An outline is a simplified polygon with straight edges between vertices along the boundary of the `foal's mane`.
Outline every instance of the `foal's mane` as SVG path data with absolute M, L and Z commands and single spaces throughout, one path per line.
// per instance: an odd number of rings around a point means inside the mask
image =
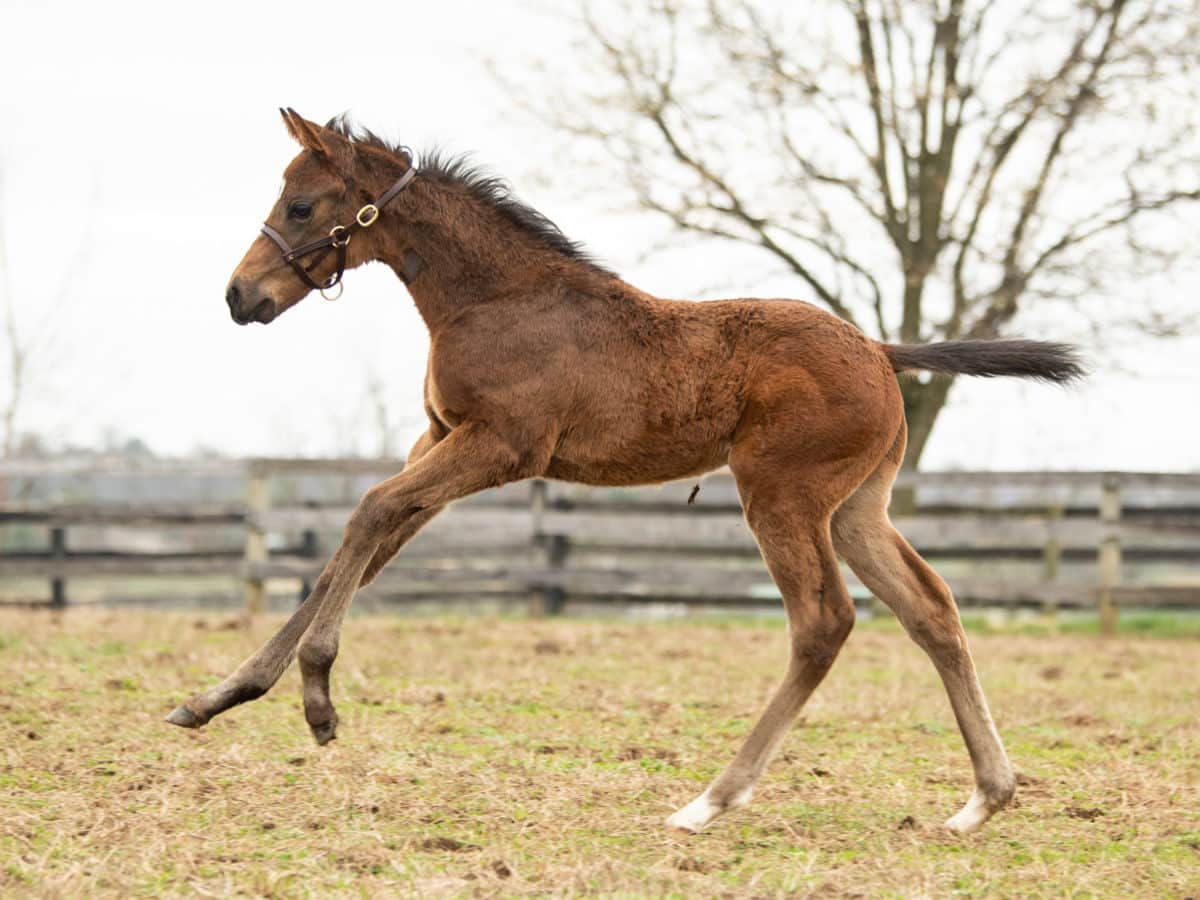
M 615 273 L 604 266 L 580 243 L 569 239 L 553 221 L 537 210 L 518 199 L 507 181 L 473 162 L 468 154 L 451 155 L 436 147 L 421 154 L 418 172 L 424 178 L 446 184 L 456 184 L 466 189 L 472 196 L 496 210 L 511 225 L 531 236 L 550 249 L 605 276 L 616 277 Z M 355 143 L 371 146 L 393 155 L 406 158 L 411 164 L 413 155 L 408 147 L 390 142 L 366 128 L 358 125 L 343 114 L 330 120 L 325 126 Z

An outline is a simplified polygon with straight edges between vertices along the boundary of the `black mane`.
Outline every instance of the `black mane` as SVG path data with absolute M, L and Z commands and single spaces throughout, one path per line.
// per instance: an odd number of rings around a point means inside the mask
M 616 277 L 614 273 L 598 262 L 583 245 L 566 237 L 556 224 L 540 212 L 519 200 L 506 180 L 473 163 L 468 154 L 450 155 L 437 148 L 421 153 L 418 171 L 422 177 L 463 186 L 476 198 L 494 208 L 512 225 L 530 235 L 549 248 L 604 275 Z M 413 153 L 408 147 L 389 142 L 375 133 L 352 122 L 343 114 L 330 120 L 326 127 L 356 143 L 370 145 L 412 161 Z

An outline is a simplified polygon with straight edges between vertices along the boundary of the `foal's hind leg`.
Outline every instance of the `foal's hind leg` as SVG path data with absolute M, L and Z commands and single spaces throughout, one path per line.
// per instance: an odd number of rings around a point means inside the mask
M 855 612 L 839 570 L 829 531 L 829 511 L 839 498 L 830 503 L 818 495 L 840 480 L 838 474 L 818 470 L 782 478 L 768 470 L 759 475 L 734 467 L 747 518 L 787 610 L 789 629 L 789 660 L 786 675 L 734 760 L 700 796 L 668 818 L 668 826 L 696 832 L 725 810 L 747 804 L 758 779 L 801 708 L 828 671 L 854 624 Z M 759 484 L 759 479 L 778 479 L 777 483 Z
M 836 549 L 871 592 L 891 608 L 914 641 L 927 652 L 941 676 L 974 767 L 975 788 L 965 807 L 945 823 L 951 830 L 965 833 L 976 829 L 1011 800 L 1015 787 L 1013 771 L 994 725 L 980 685 L 952 595 L 946 584 L 920 557 L 890 523 L 886 512 L 892 483 L 905 447 L 903 431 L 888 458 L 836 512 L 832 523 Z

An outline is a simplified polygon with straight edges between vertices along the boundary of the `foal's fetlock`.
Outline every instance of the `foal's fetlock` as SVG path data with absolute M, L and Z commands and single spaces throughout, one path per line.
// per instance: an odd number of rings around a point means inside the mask
M 248 680 L 238 679 L 231 682 L 225 682 L 210 690 L 196 695 L 172 711 L 166 718 L 167 722 L 182 727 L 195 729 L 207 724 L 213 717 L 233 707 L 256 699 L 264 695 L 270 689 L 270 683 L 263 683 L 260 679 Z
M 297 659 L 302 673 L 305 716 L 316 743 L 323 746 L 336 738 L 336 731 L 339 719 L 329 695 L 329 673 L 337 652 L 336 644 L 330 647 L 306 641 L 298 648 Z
M 996 810 L 1009 806 L 1015 796 L 1016 790 L 1016 776 L 1010 769 L 1004 777 L 988 785 L 985 792 L 989 798 L 989 802 L 995 805 Z

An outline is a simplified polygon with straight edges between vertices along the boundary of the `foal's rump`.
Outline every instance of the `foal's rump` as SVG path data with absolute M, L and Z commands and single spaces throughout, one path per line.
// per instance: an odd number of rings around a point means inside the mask
M 1028 378 L 1057 383 L 1069 383 L 1083 377 L 1086 373 L 1076 348 L 1065 343 L 1013 339 L 1009 340 L 970 340 L 910 345 L 882 344 L 883 349 L 897 372 L 914 370 L 987 377 L 1007 376 Z

